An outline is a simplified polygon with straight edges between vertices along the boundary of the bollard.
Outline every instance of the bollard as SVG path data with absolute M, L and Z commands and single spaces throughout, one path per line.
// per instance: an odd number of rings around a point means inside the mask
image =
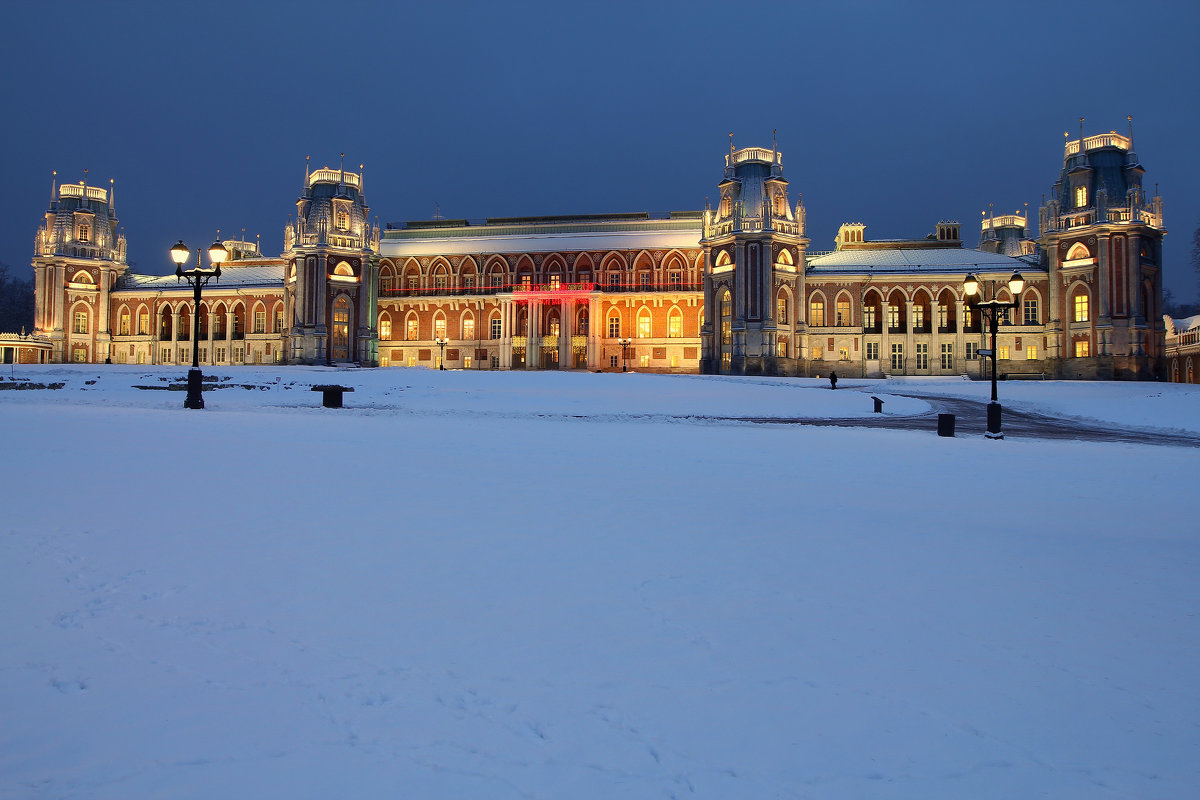
M 955 437 L 955 415 L 948 413 L 938 413 L 938 426 L 937 431 L 939 436 L 944 437 Z
M 874 402 L 874 413 L 882 413 L 883 402 L 880 398 L 872 396 L 871 398 Z

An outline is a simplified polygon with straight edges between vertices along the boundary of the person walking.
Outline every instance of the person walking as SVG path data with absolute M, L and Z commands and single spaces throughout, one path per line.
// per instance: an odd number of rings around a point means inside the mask
M 835 372 L 831 370 L 829 375 L 829 379 L 831 386 L 831 390 L 836 390 L 838 378 Z

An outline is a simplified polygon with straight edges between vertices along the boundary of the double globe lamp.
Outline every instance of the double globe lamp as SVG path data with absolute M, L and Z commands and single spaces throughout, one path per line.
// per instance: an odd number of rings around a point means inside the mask
M 194 290 L 192 349 L 192 366 L 188 374 L 185 408 L 194 409 L 204 409 L 202 393 L 202 375 L 199 364 L 200 309 L 202 288 L 213 278 L 219 279 L 221 272 L 221 264 L 229 253 L 219 241 L 214 241 L 208 249 L 211 269 L 202 269 L 200 262 L 200 252 L 197 250 L 195 267 L 186 271 L 183 266 L 189 261 L 190 251 L 181 240 L 170 249 L 172 259 L 177 265 L 175 273 L 177 279 L 185 279 Z
M 987 408 L 987 429 L 985 436 L 992 439 L 1003 439 L 1001 418 L 1002 412 L 997 393 L 997 331 L 1000 319 L 1007 310 L 1018 308 L 1020 304 L 1020 295 L 1024 287 L 1024 280 L 1019 272 L 1014 272 L 1008 282 L 1008 288 L 1014 300 L 1008 303 L 995 298 L 986 301 L 979 299 L 981 285 L 979 280 L 973 273 L 966 276 L 963 286 L 968 303 L 971 308 L 980 312 L 989 322 L 991 349 L 985 352 L 991 359 L 991 398 Z

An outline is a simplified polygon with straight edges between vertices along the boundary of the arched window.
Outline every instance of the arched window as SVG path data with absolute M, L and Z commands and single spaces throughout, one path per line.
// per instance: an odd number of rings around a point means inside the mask
M 1190 384 L 1196 382 L 1194 372 L 1193 361 L 1191 357 L 1189 357 L 1186 362 L 1186 382 Z
M 589 335 L 589 320 L 588 311 L 586 307 L 580 309 L 578 316 L 578 326 L 576 330 L 579 335 Z
M 81 270 L 76 272 L 72 279 L 72 283 L 88 285 L 96 285 L 90 273 L 84 270 Z
M 781 290 L 777 296 L 776 309 L 776 322 L 779 324 L 789 324 L 789 318 L 788 297 L 786 293 Z
M 86 307 L 78 306 L 73 314 L 72 332 L 78 334 L 87 334 L 89 331 L 89 313 Z M 164 310 L 164 314 L 168 313 Z
M 461 338 L 465 340 L 475 339 L 475 320 L 473 315 L 468 312 L 462 319 L 461 324 Z
M 719 267 L 728 266 L 732 264 L 729 254 L 726 250 L 720 250 L 716 256 L 715 267 Z
M 1022 302 L 1022 325 L 1039 325 L 1039 304 L 1038 295 L 1031 291 L 1027 291 L 1024 295 Z
M 331 358 L 335 361 L 345 361 L 350 358 L 349 335 L 349 325 L 351 316 L 350 301 L 344 294 L 336 299 L 333 306 L 332 347 Z
M 121 306 L 119 313 L 119 322 L 118 335 L 126 336 L 130 335 L 131 329 L 131 315 L 127 306 Z
M 497 340 L 502 338 L 503 330 L 502 320 L 498 312 L 493 312 L 489 320 L 489 334 L 491 339 Z
M 676 307 L 671 309 L 668 315 L 668 338 L 682 338 L 683 319 L 682 312 Z
M 138 335 L 148 335 L 151 333 L 150 326 L 150 314 L 148 308 L 142 304 L 138 311 Z
M 349 263 L 345 261 L 341 261 L 336 266 L 334 270 L 334 275 L 345 277 L 353 277 L 354 273 L 352 268 Z
M 165 307 L 161 310 L 160 317 L 160 340 L 165 341 L 171 340 L 173 331 L 173 317 L 170 307 Z
M 1083 243 L 1080 242 L 1075 244 L 1069 249 L 1066 260 L 1069 261 L 1073 261 L 1083 259 L 1089 259 L 1092 257 L 1090 251 Z
M 825 326 L 825 307 L 823 295 L 815 294 L 810 297 L 810 302 L 808 324 L 814 327 L 821 327 Z
M 260 301 L 256 302 L 252 314 L 252 325 L 251 332 L 258 334 L 263 334 L 267 332 L 267 312 L 265 304 Z
M 732 295 L 727 289 L 721 293 L 720 306 L 721 370 L 730 370 L 732 362 Z
M 1074 190 L 1074 199 L 1076 208 L 1083 208 L 1087 206 L 1088 196 L 1088 191 L 1086 186 L 1077 186 Z
M 607 332 L 608 338 L 619 338 L 621 335 L 621 320 L 619 312 L 613 310 L 609 315 L 607 319 Z
M 386 311 L 379 316 L 379 338 L 382 340 L 390 340 L 392 335 L 392 329 L 390 316 Z
M 447 329 L 446 320 L 440 311 L 438 314 L 434 320 L 434 338 L 446 338 L 446 333 Z
M 862 321 L 864 332 L 871 333 L 881 333 L 883 313 L 882 308 L 882 300 L 879 294 L 870 290 L 864 298 L 862 312 L 863 319 Z
M 648 309 L 642 308 L 637 316 L 637 338 L 650 338 L 652 334 L 652 322 L 651 315 Z
M 840 327 L 843 326 L 849 326 L 852 324 L 851 313 L 851 301 L 849 296 L 843 293 L 836 298 L 835 313 L 835 325 Z

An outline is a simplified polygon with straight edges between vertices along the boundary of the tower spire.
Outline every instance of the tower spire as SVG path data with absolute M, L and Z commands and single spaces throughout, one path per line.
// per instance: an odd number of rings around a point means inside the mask
M 338 154 L 340 155 L 339 168 L 339 190 L 344 184 L 344 160 L 345 152 Z
M 1132 122 L 1132 114 L 1127 116 L 1129 134 L 1130 146 L 1130 151 L 1134 151 L 1134 138 Z
M 53 203 L 55 199 L 56 187 L 56 181 L 57 171 L 52 169 L 52 181 L 51 186 L 50 201 Z
M 113 212 L 115 205 L 115 179 L 110 178 L 110 188 L 108 198 L 108 207 L 110 214 Z
M 309 183 L 310 173 L 310 162 L 311 156 L 306 154 L 305 165 L 305 174 L 304 183 L 302 188 L 306 191 L 308 187 Z

